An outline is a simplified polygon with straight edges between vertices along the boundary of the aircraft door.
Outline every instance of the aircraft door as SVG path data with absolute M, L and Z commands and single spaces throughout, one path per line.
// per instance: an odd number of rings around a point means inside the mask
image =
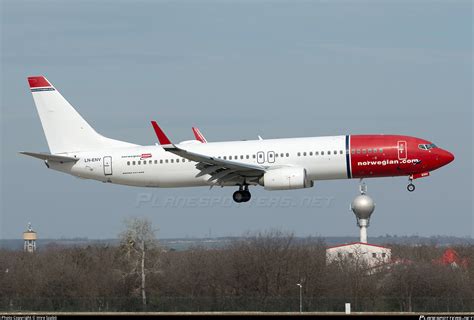
M 406 141 L 398 141 L 398 159 L 401 160 L 406 160 L 407 158 L 407 145 Z
M 105 176 L 110 175 L 112 175 L 112 157 L 110 156 L 106 156 L 104 157 L 103 158 L 103 162 L 104 174 Z

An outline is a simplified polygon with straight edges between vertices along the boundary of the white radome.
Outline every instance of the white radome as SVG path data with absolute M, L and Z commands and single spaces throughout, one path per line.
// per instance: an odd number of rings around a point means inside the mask
M 351 208 L 354 213 L 357 217 L 359 219 L 369 219 L 375 208 L 375 203 L 372 198 L 367 195 L 363 194 L 358 196 L 353 200 L 351 204 Z

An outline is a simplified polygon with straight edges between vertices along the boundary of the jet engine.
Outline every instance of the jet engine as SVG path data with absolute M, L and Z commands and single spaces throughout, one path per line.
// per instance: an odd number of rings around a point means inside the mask
M 273 169 L 265 173 L 261 179 L 260 177 L 259 184 L 262 185 L 267 190 L 286 190 L 293 189 L 308 188 L 313 186 L 313 181 L 309 180 L 307 176 L 306 169 L 299 167 L 285 167 L 283 168 Z

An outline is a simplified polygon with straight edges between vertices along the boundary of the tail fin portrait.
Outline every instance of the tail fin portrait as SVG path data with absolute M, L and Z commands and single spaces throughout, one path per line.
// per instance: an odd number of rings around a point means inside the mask
M 41 76 L 30 76 L 28 80 L 33 97 L 42 125 L 50 151 L 53 154 L 94 150 L 102 148 L 129 147 L 134 145 L 134 144 L 106 138 L 95 131 L 45 77 Z

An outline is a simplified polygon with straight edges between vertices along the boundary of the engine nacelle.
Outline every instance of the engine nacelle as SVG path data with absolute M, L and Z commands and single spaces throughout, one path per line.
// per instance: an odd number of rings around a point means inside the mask
M 269 190 L 286 190 L 293 189 L 308 188 L 313 186 L 313 181 L 309 180 L 306 173 L 306 169 L 299 167 L 286 167 L 284 168 L 274 169 L 267 172 L 264 175 L 260 180 L 259 183 L 264 186 L 264 189 Z

